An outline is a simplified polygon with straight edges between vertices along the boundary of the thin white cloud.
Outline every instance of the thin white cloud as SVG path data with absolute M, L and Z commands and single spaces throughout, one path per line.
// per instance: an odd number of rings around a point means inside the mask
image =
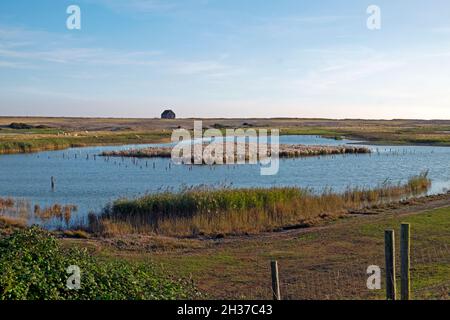
M 356 18 L 361 18 L 357 16 L 343 15 L 319 15 L 315 16 L 311 15 L 312 16 L 292 16 L 275 20 L 283 23 L 294 24 L 331 24 L 345 20 L 355 19 Z
M 22 63 L 13 62 L 9 61 L 0 61 L 0 68 L 18 69 L 28 69 L 33 68 L 33 66 Z
M 244 69 L 240 67 L 236 67 L 228 65 L 220 61 L 221 59 L 217 60 L 209 60 L 187 61 L 176 61 L 168 62 L 167 64 L 170 69 L 170 71 L 176 74 L 187 76 L 192 75 L 202 75 L 207 77 L 216 79 L 239 75 L 243 73 Z
M 170 1 L 154 0 L 96 0 L 91 2 L 98 3 L 107 7 L 117 12 L 121 12 L 128 11 L 140 13 L 151 13 L 156 12 L 167 11 L 176 8 L 177 6 L 176 4 Z
M 75 46 L 83 44 L 73 40 L 70 36 L 40 31 L 32 31 L 28 29 L 5 27 L 0 27 L 0 57 L 4 60 L 2 65 L 16 65 L 41 67 L 41 62 L 67 64 L 73 64 L 78 63 L 102 65 L 125 65 L 150 66 L 155 64 L 155 58 L 163 53 L 157 50 L 137 51 L 116 50 L 91 47 Z
M 211 79 L 222 79 L 243 73 L 243 68 L 236 67 L 226 64 L 227 54 L 222 54 L 214 59 L 201 59 L 183 60 L 166 57 L 163 52 L 158 50 L 121 50 L 93 47 L 73 46 L 85 44 L 79 40 L 69 39 L 57 34 L 30 31 L 25 29 L 9 28 L 2 27 L 0 31 L 0 39 L 4 39 L 0 48 L 0 56 L 2 63 L 0 67 L 5 68 L 46 68 L 55 64 L 68 65 L 80 65 L 80 71 L 87 70 L 83 67 L 89 66 L 140 67 L 156 68 L 160 73 L 168 75 L 196 76 L 207 77 Z
M 156 51 L 123 51 L 107 50 L 100 48 L 61 48 L 58 49 L 42 51 L 38 50 L 22 50 L 0 49 L 0 57 L 7 59 L 17 59 L 29 61 L 30 63 L 35 62 L 44 62 L 66 64 L 84 63 L 88 64 L 105 65 L 110 65 L 123 66 L 127 65 L 144 66 L 149 66 L 157 64 L 153 57 L 160 55 L 160 52 Z

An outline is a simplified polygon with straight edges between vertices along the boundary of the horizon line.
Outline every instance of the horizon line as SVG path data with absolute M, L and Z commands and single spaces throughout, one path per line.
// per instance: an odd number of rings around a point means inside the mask
M 169 121 L 186 120 L 239 120 L 243 119 L 250 120 L 325 120 L 348 121 L 358 121 L 356 120 L 365 121 L 450 121 L 450 119 L 440 118 L 425 119 L 417 118 L 347 118 L 337 118 L 315 117 L 181 117 L 173 119 L 162 119 L 159 117 L 130 117 L 108 116 L 34 116 L 26 116 L 0 115 L 0 118 L 29 118 L 41 119 L 45 118 L 56 119 L 119 119 L 125 119 L 136 120 L 140 119 L 159 120 Z

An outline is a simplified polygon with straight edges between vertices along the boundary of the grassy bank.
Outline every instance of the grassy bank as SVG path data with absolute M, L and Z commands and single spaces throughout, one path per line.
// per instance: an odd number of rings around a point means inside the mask
M 173 280 L 149 264 L 123 262 L 123 261 L 106 262 L 91 256 L 87 251 L 74 248 L 63 248 L 55 237 L 49 233 L 38 228 L 34 228 L 19 230 L 0 240 L 0 300 L 92 300 L 105 299 L 109 300 L 148 299 L 191 299 L 197 297 L 198 293 L 189 281 L 179 280 Z M 81 271 L 81 288 L 77 290 L 70 290 L 65 286 L 69 275 L 66 270 L 71 265 L 77 265 Z
M 405 185 L 394 185 L 386 184 L 374 189 L 350 189 L 343 193 L 337 193 L 327 190 L 320 194 L 314 194 L 310 190 L 290 187 L 263 189 L 188 189 L 178 193 L 172 193 L 168 192 L 149 195 L 136 199 L 127 199 L 115 201 L 111 206 L 107 207 L 99 218 L 91 217 L 90 227 L 96 232 L 105 235 L 111 235 L 138 232 L 174 236 L 188 236 L 255 233 L 289 227 L 305 227 L 313 225 L 325 220 L 332 220 L 343 216 L 350 210 L 357 210 L 365 207 L 395 200 L 405 196 L 416 195 L 422 193 L 428 189 L 431 183 L 426 174 L 411 178 Z
M 292 127 L 288 127 L 281 129 L 281 134 L 286 135 L 317 135 L 328 138 L 339 140 L 345 138 L 354 140 L 365 141 L 370 144 L 381 145 L 416 145 L 445 146 L 450 146 L 450 126 L 413 126 L 409 127 L 395 126 L 389 126 L 385 124 L 371 125 L 370 124 L 359 127 L 306 127 L 300 128 Z
M 137 144 L 156 143 L 168 141 L 170 134 L 169 132 L 151 132 L 135 132 L 117 133 L 105 132 L 81 133 L 73 133 L 72 136 L 60 136 L 52 134 L 45 134 L 41 133 L 37 134 L 17 134 L 5 136 L 0 136 L 0 154 L 25 153 L 44 151 L 58 150 L 75 147 L 81 147 L 101 145 L 114 145 Z

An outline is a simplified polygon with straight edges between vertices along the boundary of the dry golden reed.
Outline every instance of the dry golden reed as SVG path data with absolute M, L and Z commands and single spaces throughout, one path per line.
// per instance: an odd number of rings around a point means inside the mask
M 411 178 L 407 183 L 395 185 L 386 183 L 374 189 L 354 188 L 341 193 L 335 193 L 331 189 L 325 190 L 320 194 L 315 194 L 311 190 L 292 187 L 276 187 L 268 189 L 259 188 L 247 189 L 234 189 L 226 188 L 218 189 L 190 188 L 177 193 L 166 192 L 148 195 L 137 199 L 122 199 L 105 208 L 99 217 L 91 216 L 89 224 L 92 231 L 110 236 L 135 232 L 175 236 L 186 236 L 255 233 L 290 227 L 299 227 L 313 225 L 320 221 L 339 218 L 350 211 L 398 200 L 426 192 L 431 184 L 426 172 L 419 176 Z

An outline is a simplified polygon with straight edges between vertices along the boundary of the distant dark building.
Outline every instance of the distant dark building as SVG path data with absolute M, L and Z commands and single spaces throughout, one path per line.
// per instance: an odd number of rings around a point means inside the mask
M 161 115 L 161 119 L 175 119 L 176 117 L 175 113 L 171 110 L 165 110 Z

